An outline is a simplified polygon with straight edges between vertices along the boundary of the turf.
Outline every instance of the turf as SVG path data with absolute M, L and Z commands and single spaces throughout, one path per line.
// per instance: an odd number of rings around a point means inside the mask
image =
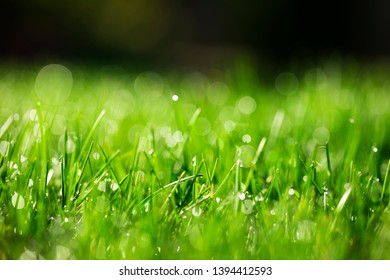
M 118 67 L 84 70 L 74 65 L 19 68 L 4 64 L 0 69 L 0 92 L 2 100 L 0 107 L 0 259 L 390 259 L 389 167 L 390 149 L 389 119 L 390 87 L 385 70 L 361 69 L 340 65 L 321 67 L 295 75 L 288 72 L 279 75 L 272 86 L 265 85 L 249 65 L 241 64 L 222 72 L 218 71 L 205 75 L 195 72 L 187 74 L 144 72 L 130 72 Z

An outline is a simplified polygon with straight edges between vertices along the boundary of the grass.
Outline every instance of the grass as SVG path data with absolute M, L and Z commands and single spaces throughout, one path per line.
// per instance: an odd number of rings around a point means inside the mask
M 130 73 L 118 67 L 108 67 L 93 71 L 83 71 L 73 65 L 66 67 L 55 65 L 44 68 L 18 68 L 7 65 L 0 67 L 0 92 L 2 100 L 0 107 L 0 259 L 390 259 L 390 223 L 389 202 L 390 136 L 388 128 L 390 120 L 390 85 L 383 70 L 358 70 L 341 65 L 310 70 L 297 77 L 291 73 L 279 74 L 273 87 L 262 84 L 248 65 L 243 64 L 223 73 L 206 77 L 200 73 L 160 75 L 154 72 Z

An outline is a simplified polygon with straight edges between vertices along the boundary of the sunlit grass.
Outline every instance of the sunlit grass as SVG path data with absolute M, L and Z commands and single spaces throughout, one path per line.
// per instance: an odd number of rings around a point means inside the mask
M 381 72 L 344 70 L 336 67 L 310 70 L 300 76 L 287 72 L 278 76 L 273 87 L 262 85 L 248 67 L 238 67 L 214 77 L 193 73 L 181 76 L 169 75 L 165 76 L 152 72 L 130 73 L 119 67 L 108 67 L 94 71 L 83 71 L 74 66 L 51 65 L 41 69 L 18 69 L 7 66 L 0 67 L 0 92 L 2 100 L 0 107 L 0 259 L 328 259 L 381 259 L 390 257 L 389 175 L 390 141 L 388 126 L 390 119 L 390 83 Z

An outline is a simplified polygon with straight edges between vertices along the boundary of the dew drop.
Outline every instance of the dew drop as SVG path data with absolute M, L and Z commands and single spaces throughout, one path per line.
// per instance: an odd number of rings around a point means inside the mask
M 175 102 L 179 100 L 179 96 L 175 94 L 173 95 L 172 96 L 172 100 Z
M 29 116 L 30 120 L 32 121 L 36 121 L 38 119 L 37 116 L 37 111 L 36 109 L 32 109 L 31 111 L 30 109 Z
M 98 160 L 99 160 L 100 156 L 101 155 L 97 152 L 93 153 L 93 159 Z
M 202 209 L 198 206 L 196 206 L 192 208 L 192 215 L 196 217 L 200 216 L 202 213 Z
M 295 191 L 293 188 L 290 188 L 288 192 L 288 193 L 290 196 L 294 195 Z
M 104 192 L 106 191 L 106 185 L 105 181 L 101 181 L 98 183 L 98 187 L 97 187 L 99 191 Z
M 241 192 L 239 194 L 238 192 L 238 197 L 240 200 L 244 200 L 246 198 L 245 193 Z
M 12 196 L 11 200 L 13 207 L 15 207 L 17 209 L 23 209 L 25 205 L 25 202 L 23 197 L 19 194 L 15 192 L 16 193 Z
M 112 183 L 110 186 L 110 187 L 112 191 L 116 191 L 119 187 L 117 183 Z
M 242 141 L 245 143 L 250 143 L 251 141 L 251 136 L 248 134 L 246 134 L 242 136 Z

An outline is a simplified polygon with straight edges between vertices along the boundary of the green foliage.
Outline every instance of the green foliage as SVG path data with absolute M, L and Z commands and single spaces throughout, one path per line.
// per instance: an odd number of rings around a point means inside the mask
M 86 71 L 56 65 L 44 68 L 45 72 L 0 67 L 0 90 L 2 104 L 0 110 L 0 259 L 385 259 L 389 258 L 389 172 L 390 136 L 387 128 L 390 120 L 389 99 L 390 84 L 377 73 L 329 68 L 311 70 L 300 77 L 285 72 L 276 79 L 275 87 L 267 87 L 261 84 L 249 67 L 239 68 L 214 78 L 195 73 L 180 77 L 169 75 L 165 79 L 152 71 L 134 75 L 119 68 L 106 68 L 100 71 Z M 54 75 L 56 79 L 44 83 Z M 65 91 L 69 98 L 60 96 Z

